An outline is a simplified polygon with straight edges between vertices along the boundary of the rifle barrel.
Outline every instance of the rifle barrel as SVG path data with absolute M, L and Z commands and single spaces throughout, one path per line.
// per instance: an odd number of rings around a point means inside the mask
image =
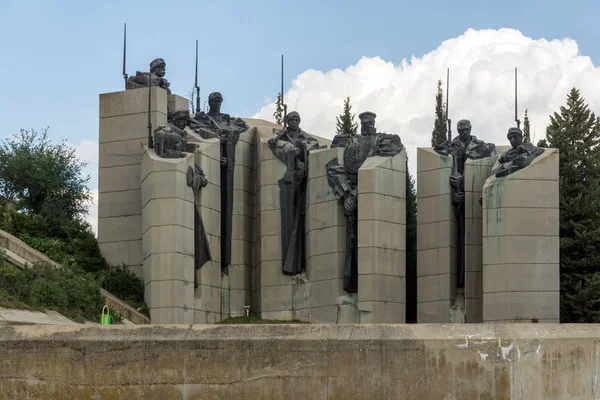
M 149 72 L 148 79 L 148 86 L 149 90 L 148 91 L 148 147 L 150 148 L 154 148 L 153 140 L 152 135 L 151 109 L 151 96 L 152 78 L 152 74 L 153 73 Z
M 448 119 L 449 101 L 449 67 L 447 70 L 447 87 L 446 92 L 447 96 L 446 101 L 446 119 Z
M 124 25 L 124 34 L 123 53 L 123 68 L 122 72 L 125 82 L 125 88 L 127 88 L 127 82 L 128 76 L 126 72 L 126 22 Z
M 198 85 L 198 40 L 196 40 L 196 55 L 195 76 L 195 80 L 196 100 L 196 109 L 195 113 L 198 114 L 200 111 L 200 91 Z
M 518 88 L 517 79 L 517 67 L 515 67 L 515 77 L 514 75 L 515 81 L 515 123 L 516 121 L 518 125 L 519 124 L 518 113 L 518 105 L 517 92 Z

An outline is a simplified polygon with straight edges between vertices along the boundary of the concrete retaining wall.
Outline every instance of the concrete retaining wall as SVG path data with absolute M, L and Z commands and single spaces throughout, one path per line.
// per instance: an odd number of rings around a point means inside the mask
M 454 324 L 390 325 L 307 325 L 178 325 L 85 327 L 71 326 L 0 327 L 0 399 L 98 398 L 113 399 L 159 398 L 164 399 L 423 399 L 592 399 L 600 397 L 597 375 L 600 364 L 600 325 L 512 324 L 458 325 Z

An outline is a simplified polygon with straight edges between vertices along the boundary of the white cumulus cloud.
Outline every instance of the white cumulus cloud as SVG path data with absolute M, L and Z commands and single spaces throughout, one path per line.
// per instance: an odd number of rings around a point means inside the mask
M 437 80 L 443 80 L 445 93 L 446 68 L 450 68 L 449 113 L 453 124 L 453 135 L 456 135 L 456 123 L 461 119 L 469 119 L 472 124 L 472 134 L 486 141 L 507 145 L 506 133 L 509 127 L 514 126 L 514 68 L 518 66 L 519 92 L 519 116 L 521 120 L 527 107 L 536 141 L 544 137 L 550 114 L 564 104 L 568 91 L 573 87 L 577 87 L 593 110 L 600 113 L 600 68 L 596 68 L 589 57 L 582 56 L 575 41 L 569 38 L 549 40 L 528 38 L 514 29 L 484 30 L 469 29 L 461 36 L 443 41 L 435 50 L 418 57 L 414 56 L 395 65 L 378 57 L 362 58 L 344 70 L 336 69 L 325 72 L 310 69 L 297 76 L 285 96 L 289 111 L 296 110 L 302 116 L 302 129 L 314 135 L 331 138 L 335 135 L 335 116 L 340 115 L 345 97 L 350 96 L 353 112 L 374 111 L 377 115 L 376 125 L 379 131 L 399 134 L 411 157 L 410 168 L 414 173 L 416 164 L 416 147 L 429 146 L 434 122 L 434 107 Z M 272 121 L 275 105 L 271 102 L 253 116 Z

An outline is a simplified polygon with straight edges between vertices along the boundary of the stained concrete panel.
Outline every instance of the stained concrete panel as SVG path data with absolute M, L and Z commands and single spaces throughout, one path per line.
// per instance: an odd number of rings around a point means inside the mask
M 483 188 L 483 321 L 558 321 L 560 316 L 559 297 L 559 202 L 558 179 L 559 154 L 557 149 L 545 149 L 543 154 L 534 160 L 530 166 L 502 178 L 489 177 Z
M 167 119 L 167 92 L 163 89 L 155 87 L 150 89 L 151 107 L 148 111 L 148 89 L 140 89 L 101 94 L 99 100 L 99 160 L 98 183 L 99 194 L 98 199 L 99 218 L 98 225 L 98 241 L 102 253 L 109 263 L 115 265 L 126 264 L 135 274 L 142 275 L 142 234 L 141 173 L 140 164 L 143 151 L 140 143 L 146 143 L 148 135 L 148 112 L 154 127 L 164 124 Z M 132 254 L 135 250 L 140 254 Z
M 495 156 L 477 160 L 467 160 L 465 164 L 464 177 L 465 199 L 465 237 L 464 241 L 465 247 L 465 310 L 467 322 L 472 323 L 483 322 L 482 312 L 483 306 L 483 284 L 482 279 L 483 275 L 482 254 L 482 207 L 478 200 L 482 194 L 482 188 L 490 174 L 497 157 Z
M 456 292 L 456 246 L 454 238 L 456 234 L 456 221 L 451 203 L 451 195 L 450 178 L 452 171 L 452 157 L 439 155 L 431 148 L 417 148 L 417 193 L 418 197 L 417 230 L 417 322 L 422 323 L 445 323 L 449 321 L 449 311 Z
M 148 305 L 153 323 L 176 323 L 183 318 L 185 323 L 193 323 L 195 302 L 194 295 L 194 195 L 191 188 L 187 186 L 187 190 L 182 192 L 183 197 L 177 197 L 177 191 L 172 192 L 170 198 L 166 197 L 156 199 L 152 198 L 152 192 L 146 194 L 147 201 L 142 208 L 141 216 L 143 230 L 142 239 L 145 291 L 145 300 Z M 177 181 L 179 187 L 183 187 L 186 176 L 181 172 L 194 163 L 194 155 L 190 154 L 186 158 L 174 159 L 164 159 L 157 156 L 153 151 L 146 148 L 142 158 L 143 178 L 150 188 L 163 186 L 163 182 Z M 182 310 L 168 314 L 167 309 L 171 311 Z
M 343 272 L 346 246 L 346 220 L 341 202 L 337 200 L 327 181 L 325 165 L 334 158 L 338 158 L 338 162 L 343 163 L 343 148 L 334 148 L 332 149 L 321 149 L 313 151 L 309 154 L 309 172 L 307 185 L 308 189 L 306 219 L 306 237 L 307 275 L 310 280 L 310 320 L 315 323 L 338 323 L 339 298 L 349 294 L 343 290 Z M 358 313 L 354 312 L 356 318 L 351 322 L 358 322 Z
M 392 157 L 369 157 L 358 171 L 358 260 L 371 257 L 370 262 L 358 263 L 358 284 L 357 305 L 361 323 L 405 323 L 405 285 L 406 215 L 406 149 Z M 379 257 L 376 269 L 373 268 L 373 256 L 378 255 L 381 250 L 393 251 L 397 257 Z M 362 251 L 368 253 L 361 258 Z

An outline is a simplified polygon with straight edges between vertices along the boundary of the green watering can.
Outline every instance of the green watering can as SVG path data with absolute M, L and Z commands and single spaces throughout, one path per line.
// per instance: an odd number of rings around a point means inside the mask
M 106 305 L 105 305 L 102 310 L 101 320 L 100 321 L 101 325 L 110 325 L 111 323 L 111 317 L 109 307 Z M 105 309 L 107 310 L 105 315 Z

